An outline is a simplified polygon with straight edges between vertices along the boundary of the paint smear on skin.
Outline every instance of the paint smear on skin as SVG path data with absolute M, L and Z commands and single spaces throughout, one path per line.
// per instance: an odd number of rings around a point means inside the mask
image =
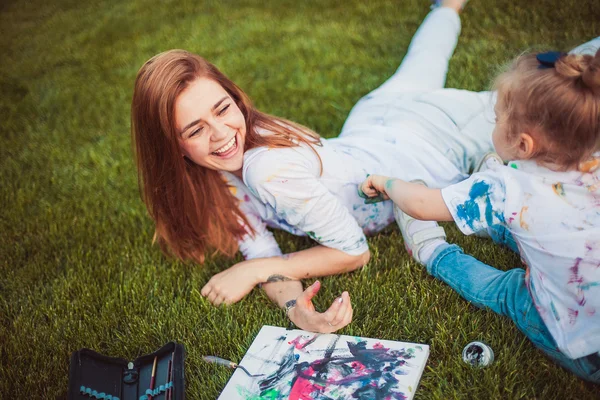
M 520 212 L 519 217 L 521 229 L 522 228 L 526 230 L 529 230 L 529 226 L 524 220 L 524 216 L 527 211 L 528 211 L 529 207 L 527 206 L 523 206 Z
M 385 183 L 385 187 L 386 191 L 390 191 L 392 189 L 395 179 L 388 179 Z

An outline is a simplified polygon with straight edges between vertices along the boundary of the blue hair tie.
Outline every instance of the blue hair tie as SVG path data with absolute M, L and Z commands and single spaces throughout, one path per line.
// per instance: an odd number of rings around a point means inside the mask
M 536 55 L 536 58 L 539 63 L 538 69 L 543 69 L 554 68 L 556 62 L 566 53 L 555 51 L 549 51 L 551 52 L 540 53 Z

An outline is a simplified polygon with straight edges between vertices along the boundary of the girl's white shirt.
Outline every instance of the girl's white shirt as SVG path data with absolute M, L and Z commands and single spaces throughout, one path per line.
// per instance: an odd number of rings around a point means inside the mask
M 519 247 L 521 258 L 527 267 L 526 282 L 537 309 L 561 352 L 573 359 L 600 351 L 600 170 L 592 173 L 584 173 L 577 171 L 557 172 L 538 165 L 533 161 L 511 161 L 508 166 L 496 166 L 486 171 L 474 174 L 467 180 L 443 189 L 442 195 L 459 228 L 467 235 L 496 224 L 502 224 L 509 229 Z

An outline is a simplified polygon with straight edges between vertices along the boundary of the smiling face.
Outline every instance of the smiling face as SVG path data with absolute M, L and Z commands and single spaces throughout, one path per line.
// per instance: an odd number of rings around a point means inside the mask
M 244 116 L 235 102 L 220 84 L 207 78 L 198 78 L 190 83 L 188 87 L 179 95 L 175 103 L 175 120 L 182 154 L 198 165 L 214 170 L 233 172 L 235 173 L 241 170 L 243 162 L 243 153 L 246 131 L 246 124 Z

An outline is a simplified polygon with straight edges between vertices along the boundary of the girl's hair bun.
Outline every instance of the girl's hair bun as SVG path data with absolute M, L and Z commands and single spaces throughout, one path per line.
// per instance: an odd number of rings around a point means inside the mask
M 569 54 L 556 61 L 555 68 L 557 73 L 565 77 L 575 80 L 581 79 L 582 83 L 596 93 L 600 93 L 600 48 L 594 55 Z

